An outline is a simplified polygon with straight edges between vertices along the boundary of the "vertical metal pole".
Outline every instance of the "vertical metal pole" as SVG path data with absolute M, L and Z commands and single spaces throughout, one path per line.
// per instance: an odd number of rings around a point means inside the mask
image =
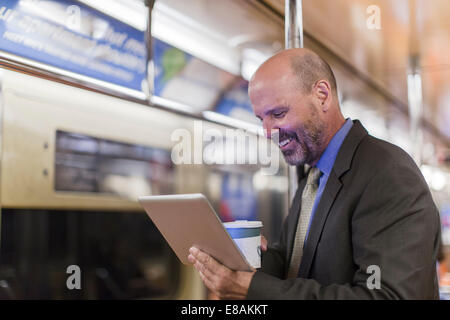
M 285 49 L 296 48 L 303 48 L 303 30 L 302 7 L 302 0 L 285 0 Z
M 147 102 L 150 103 L 150 100 L 153 95 L 154 91 L 154 73 L 153 50 L 153 43 L 151 29 L 152 31 L 152 13 L 155 2 L 155 0 L 145 0 L 145 4 L 148 8 L 147 24 L 146 35 L 147 61 L 146 69 L 147 79 L 147 83 L 148 87 L 144 89 L 147 97 Z
M 411 140 L 410 153 L 418 166 L 420 166 L 422 161 L 423 133 L 421 127 L 421 123 L 423 115 L 422 79 L 420 65 L 420 37 L 416 36 L 419 32 L 418 17 L 418 9 L 416 0 L 412 0 L 408 2 L 409 8 L 409 69 L 407 75 L 408 110 L 409 111 L 410 129 L 410 138 Z
M 421 122 L 423 115 L 422 79 L 419 64 L 419 56 L 412 56 L 409 60 L 409 71 L 407 75 L 408 108 L 410 123 L 410 136 L 412 144 L 410 151 L 413 158 L 418 166 L 420 166 L 422 161 L 422 153 L 423 139 L 421 127 Z
M 303 30 L 302 7 L 302 0 L 285 0 L 285 49 L 296 48 L 303 48 Z M 297 167 L 292 166 L 288 166 L 288 174 L 289 186 L 288 190 L 289 196 L 289 202 L 291 204 L 298 186 L 298 180 Z

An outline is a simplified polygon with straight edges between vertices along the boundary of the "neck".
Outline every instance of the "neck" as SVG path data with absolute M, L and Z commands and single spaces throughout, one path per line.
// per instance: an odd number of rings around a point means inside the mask
M 331 141 L 334 136 L 342 127 L 345 123 L 346 121 L 342 114 L 339 111 L 339 113 L 333 120 L 328 122 L 328 123 L 325 127 L 326 132 L 323 136 L 323 137 L 322 147 L 318 155 L 314 160 L 313 162 L 309 163 L 308 164 L 312 166 L 315 166 Z

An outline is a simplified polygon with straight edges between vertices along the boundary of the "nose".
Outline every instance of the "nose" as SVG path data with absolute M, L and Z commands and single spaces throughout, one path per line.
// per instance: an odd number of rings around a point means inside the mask
M 263 121 L 263 128 L 265 132 L 265 135 L 267 139 L 272 139 L 274 135 L 277 135 L 278 133 L 279 128 L 278 127 L 274 122 L 268 119 L 267 119 L 269 117 L 266 117 Z

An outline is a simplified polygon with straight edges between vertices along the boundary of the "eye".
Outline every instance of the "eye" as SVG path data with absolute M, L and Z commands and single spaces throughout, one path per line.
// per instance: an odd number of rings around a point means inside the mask
M 284 117 L 284 116 L 286 113 L 286 111 L 275 111 L 277 112 L 273 112 L 273 116 L 276 118 L 280 118 Z

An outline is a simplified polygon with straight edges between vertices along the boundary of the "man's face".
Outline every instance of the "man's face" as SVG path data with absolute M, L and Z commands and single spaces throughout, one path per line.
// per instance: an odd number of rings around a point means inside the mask
M 325 124 L 320 117 L 320 109 L 312 94 L 303 94 L 295 80 L 293 75 L 289 73 L 278 77 L 262 76 L 253 79 L 250 84 L 249 93 L 255 115 L 261 120 L 267 136 L 277 142 L 282 152 L 287 163 L 291 165 L 302 165 L 306 163 L 313 165 L 318 161 L 323 150 L 322 149 Z

